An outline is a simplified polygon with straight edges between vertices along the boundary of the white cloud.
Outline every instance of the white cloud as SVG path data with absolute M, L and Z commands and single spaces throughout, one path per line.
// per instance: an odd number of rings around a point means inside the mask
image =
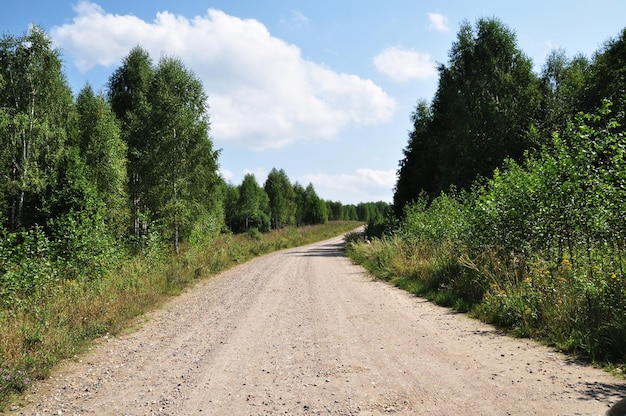
M 420 53 L 413 50 L 409 50 L 395 46 L 387 49 L 375 56 L 373 59 L 374 64 L 379 71 L 398 82 L 403 82 L 412 79 L 427 79 L 436 75 L 435 64 L 428 53 Z
M 434 29 L 438 31 L 443 31 L 445 32 L 450 30 L 448 23 L 448 18 L 444 15 L 437 13 L 427 13 L 430 21 L 429 29 Z
M 296 10 L 292 10 L 291 13 L 291 21 L 294 26 L 299 27 L 300 27 L 309 23 L 310 19 L 302 13 L 301 12 Z
M 351 174 L 346 174 L 332 175 L 323 173 L 319 174 L 307 174 L 299 178 L 299 182 L 305 186 L 309 183 L 312 183 L 318 195 L 325 200 L 333 200 L 340 201 L 345 204 L 351 203 L 368 202 L 374 202 L 380 200 L 391 202 L 392 196 L 392 190 L 396 183 L 396 170 L 357 169 Z
M 116 67 L 134 46 L 139 45 L 157 59 L 164 54 L 179 57 L 202 81 L 209 96 L 212 136 L 216 142 L 228 143 L 255 150 L 283 147 L 298 141 L 317 139 L 332 139 L 344 128 L 350 125 L 371 125 L 391 121 L 397 102 L 371 81 L 354 75 L 338 73 L 321 65 L 304 59 L 299 48 L 272 36 L 264 25 L 257 20 L 234 17 L 210 8 L 206 15 L 188 18 L 161 11 L 151 23 L 133 16 L 108 14 L 96 4 L 84 0 L 75 7 L 76 15 L 71 22 L 51 29 L 51 36 L 82 72 L 97 66 Z

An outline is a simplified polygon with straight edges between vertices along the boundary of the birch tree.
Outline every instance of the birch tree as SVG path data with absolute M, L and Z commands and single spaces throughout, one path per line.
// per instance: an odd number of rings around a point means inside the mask
M 28 227 L 40 220 L 42 215 L 43 193 L 54 181 L 57 164 L 62 156 L 74 115 L 71 91 L 64 77 L 59 52 L 52 47 L 51 41 L 42 29 L 35 26 L 22 36 L 16 37 L 7 34 L 0 39 L 0 152 L 2 156 L 0 160 L 0 186 L 7 215 L 8 228 L 13 231 Z
M 145 158 L 149 170 L 146 174 L 148 208 L 156 215 L 156 219 L 162 223 L 163 229 L 170 237 L 177 253 L 180 240 L 188 236 L 198 218 L 221 206 L 221 195 L 220 182 L 217 173 L 217 159 L 220 153 L 213 150 L 209 135 L 209 121 L 207 111 L 207 96 L 201 83 L 194 74 L 185 67 L 180 60 L 173 58 L 163 58 L 157 66 L 147 95 L 150 111 L 148 122 L 148 136 L 149 144 L 146 148 Z
M 142 49 L 136 46 L 124 60 L 121 67 L 112 74 L 108 86 L 108 96 L 111 107 L 120 122 L 121 138 L 127 145 L 127 169 L 128 185 L 132 209 L 132 225 L 134 238 L 140 238 L 147 230 L 146 217 L 147 213 L 146 198 L 146 175 L 149 168 L 146 156 L 149 150 L 149 143 L 147 125 L 150 109 L 147 96 L 153 77 L 154 70 L 152 61 L 148 53 Z

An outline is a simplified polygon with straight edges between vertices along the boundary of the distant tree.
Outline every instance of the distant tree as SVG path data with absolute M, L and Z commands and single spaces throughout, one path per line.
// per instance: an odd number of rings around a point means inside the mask
M 239 204 L 239 187 L 235 185 L 229 183 L 225 185 L 223 204 L 223 208 L 225 217 L 225 224 L 231 231 L 236 232 L 238 225 L 238 219 L 240 218 L 239 209 L 238 202 Z
M 303 211 L 304 213 L 303 222 L 309 225 L 326 223 L 328 216 L 325 202 L 319 198 L 312 184 L 309 184 L 304 191 L 303 198 L 303 205 L 304 203 Z
M 341 202 L 337 201 L 326 201 L 328 215 L 328 219 L 332 221 L 343 220 L 345 216 L 344 211 L 344 207 Z
M 351 221 L 358 221 L 357 207 L 355 205 L 351 204 L 349 205 L 344 206 L 344 220 Z
M 356 206 L 359 221 L 368 222 L 380 222 L 387 217 L 391 209 L 388 203 L 383 201 L 374 202 L 360 203 Z
M 274 168 L 270 172 L 264 185 L 265 192 L 269 198 L 269 210 L 273 229 L 279 229 L 285 226 L 292 225 L 295 223 L 296 206 L 295 195 L 293 188 L 284 170 L 279 171 Z
M 246 174 L 239 188 L 238 192 L 239 196 L 237 210 L 239 214 L 239 222 L 237 231 L 248 231 L 252 226 L 263 232 L 268 231 L 270 227 L 268 211 L 269 211 L 269 199 L 264 189 L 260 187 L 253 174 Z
M 306 217 L 306 192 L 304 187 L 296 181 L 293 186 L 296 204 L 296 226 L 301 226 L 306 224 L 305 215 Z

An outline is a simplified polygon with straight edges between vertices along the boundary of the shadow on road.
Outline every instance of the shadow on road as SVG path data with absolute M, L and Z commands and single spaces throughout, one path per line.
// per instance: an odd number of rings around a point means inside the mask
M 584 393 L 584 400 L 592 399 L 609 404 L 619 401 L 614 398 L 617 396 L 621 398 L 626 397 L 626 386 L 618 382 L 612 383 L 587 382 L 586 385 L 587 389 Z
M 301 250 L 292 252 L 293 256 L 306 257 L 344 257 L 344 242 L 339 242 L 341 243 L 328 244 L 321 246 L 316 247 L 312 249 Z

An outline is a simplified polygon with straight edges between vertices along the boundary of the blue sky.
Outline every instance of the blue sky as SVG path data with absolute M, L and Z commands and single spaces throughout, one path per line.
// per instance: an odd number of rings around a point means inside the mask
M 67 78 L 75 94 L 88 82 L 97 90 L 104 90 L 109 77 L 132 47 L 139 45 L 149 51 L 155 62 L 163 55 L 179 57 L 202 81 L 209 98 L 212 141 L 222 151 L 219 162 L 223 177 L 238 185 L 246 173 L 254 173 L 261 185 L 272 168 L 284 169 L 292 182 L 312 183 L 321 198 L 346 204 L 382 200 L 391 202 L 397 167 L 407 140 L 411 113 L 419 99 L 431 100 L 437 86 L 436 64 L 447 63 L 447 55 L 463 20 L 473 23 L 480 17 L 496 17 L 516 33 L 519 47 L 531 58 L 538 73 L 550 51 L 562 47 L 569 55 L 582 54 L 590 56 L 626 26 L 626 2 L 620 0 L 507 2 L 502 0 L 446 1 L 387 0 L 383 1 L 309 0 L 184 0 L 121 1 L 117 0 L 29 0 L 3 3 L 0 21 L 2 32 L 20 36 L 32 24 L 39 24 L 50 34 L 63 56 Z

